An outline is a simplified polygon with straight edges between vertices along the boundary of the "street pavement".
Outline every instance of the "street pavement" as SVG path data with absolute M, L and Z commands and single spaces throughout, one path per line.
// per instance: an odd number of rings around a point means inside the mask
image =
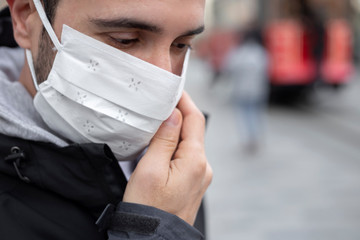
M 265 115 L 265 133 L 262 146 L 256 154 L 250 155 L 245 152 L 242 142 L 242 131 L 235 119 L 233 108 L 230 103 L 231 87 L 224 79 L 211 88 L 210 85 L 211 72 L 208 66 L 202 62 L 193 58 L 190 63 L 186 88 L 200 109 L 210 115 L 205 138 L 207 155 L 214 171 L 213 181 L 206 194 L 207 224 L 207 240 L 214 240 L 356 240 L 360 238 L 360 83 L 354 75 L 352 82 L 346 88 L 336 92 L 331 89 L 319 89 L 310 99 L 309 103 L 292 107 L 270 106 Z

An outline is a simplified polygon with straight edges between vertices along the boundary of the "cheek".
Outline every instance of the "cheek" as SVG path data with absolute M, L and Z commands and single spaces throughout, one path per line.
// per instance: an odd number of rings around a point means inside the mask
M 183 55 L 179 56 L 172 56 L 171 60 L 172 72 L 173 73 L 180 76 L 182 73 L 183 67 L 185 56 Z
M 32 38 L 31 51 L 33 55 L 34 58 L 37 58 L 39 54 L 40 50 L 41 52 L 40 45 L 40 44 L 42 40 L 42 28 L 41 30 L 36 32 L 36 34 L 33 34 Z

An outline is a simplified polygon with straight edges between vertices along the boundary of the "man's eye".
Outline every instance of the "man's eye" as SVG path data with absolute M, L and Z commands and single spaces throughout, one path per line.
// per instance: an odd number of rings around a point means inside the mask
M 117 46 L 122 47 L 130 47 L 135 44 L 139 42 L 139 39 L 135 38 L 131 39 L 127 39 L 117 38 L 111 37 L 111 39 Z
M 138 39 L 117 39 L 117 40 L 120 44 L 127 45 L 138 42 Z
M 190 48 L 192 47 L 188 44 L 180 43 L 173 43 L 173 46 L 179 49 Z

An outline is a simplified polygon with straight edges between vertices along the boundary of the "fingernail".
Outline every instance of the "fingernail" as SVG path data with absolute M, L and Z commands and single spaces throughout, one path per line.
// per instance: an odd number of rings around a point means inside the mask
M 169 126 L 177 126 L 180 120 L 180 118 L 179 114 L 174 111 L 171 115 L 164 123 Z

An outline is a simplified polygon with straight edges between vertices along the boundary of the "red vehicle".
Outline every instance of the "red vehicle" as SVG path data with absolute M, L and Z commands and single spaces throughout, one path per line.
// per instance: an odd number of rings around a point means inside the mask
M 281 20 L 283 21 L 273 22 L 267 26 L 265 34 L 266 38 L 266 46 L 269 52 L 270 59 L 269 76 L 273 85 L 309 85 L 320 77 L 324 83 L 335 85 L 340 85 L 346 83 L 354 70 L 352 56 L 352 33 L 349 24 L 344 20 L 332 20 L 325 25 L 324 51 L 319 62 L 313 55 L 313 47 L 305 28 L 298 21 L 292 20 Z
M 322 77 L 327 83 L 335 85 L 343 84 L 348 80 L 350 75 L 354 72 L 353 58 L 352 54 L 353 50 L 353 38 L 351 29 L 348 23 L 344 20 L 331 20 L 327 25 L 326 32 L 327 34 L 326 49 L 323 61 L 321 65 L 321 73 Z
M 314 81 L 316 74 L 316 64 L 310 53 L 309 41 L 306 37 L 305 31 L 302 25 L 298 21 L 292 20 L 283 20 L 281 21 L 274 22 L 268 25 L 265 31 L 265 42 L 269 55 L 270 60 L 269 71 L 269 79 L 273 85 L 306 85 Z
M 270 0 L 272 15 L 266 22 L 264 29 L 265 43 L 269 53 L 270 58 L 269 75 L 270 81 L 273 86 L 307 86 L 311 85 L 315 82 L 321 82 L 322 84 L 341 85 L 347 82 L 354 69 L 353 62 L 353 36 L 350 24 L 347 18 L 349 14 L 347 7 L 347 0 L 342 1 L 328 0 L 321 1 L 303 0 L 292 0 L 294 1 L 280 0 L 278 1 Z

